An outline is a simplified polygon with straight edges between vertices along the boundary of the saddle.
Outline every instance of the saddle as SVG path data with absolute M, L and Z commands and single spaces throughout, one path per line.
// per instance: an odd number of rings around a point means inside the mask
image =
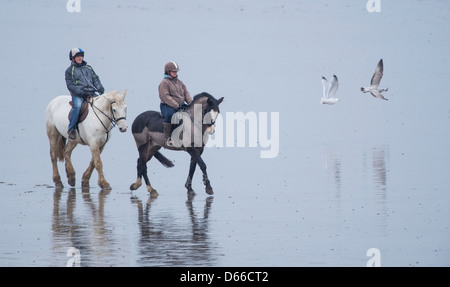
M 79 116 L 77 123 L 77 124 L 80 123 L 85 120 L 87 116 L 89 111 L 88 106 L 88 101 L 84 101 L 81 107 L 80 113 Z M 70 111 L 69 110 L 68 118 L 70 122 L 71 115 L 73 108 L 73 101 L 70 101 L 69 103 L 71 106 L 72 107 Z

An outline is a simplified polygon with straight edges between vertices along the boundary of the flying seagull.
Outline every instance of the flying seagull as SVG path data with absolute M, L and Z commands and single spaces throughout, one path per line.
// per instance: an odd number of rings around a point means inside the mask
M 365 93 L 369 92 L 376 98 L 387 100 L 381 93 L 389 90 L 387 89 L 389 88 L 383 89 L 379 89 L 379 85 L 383 75 L 383 61 L 381 58 L 372 77 L 371 82 L 369 87 L 361 87 L 361 91 Z
M 327 104 L 331 105 L 336 103 L 340 99 L 335 98 L 335 94 L 338 88 L 338 80 L 336 76 L 337 75 L 333 75 L 333 78 L 330 85 L 327 80 L 323 75 L 322 77 L 323 91 L 323 95 L 321 99 L 321 104 Z

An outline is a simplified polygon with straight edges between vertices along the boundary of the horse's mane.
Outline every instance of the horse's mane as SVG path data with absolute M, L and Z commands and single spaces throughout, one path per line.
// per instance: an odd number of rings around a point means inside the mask
M 206 92 L 202 92 L 202 93 L 195 95 L 192 102 L 191 101 L 191 105 L 198 101 L 200 99 L 204 97 L 206 97 L 213 101 L 217 101 L 213 96 Z
M 92 98 L 93 101 L 96 101 L 105 97 L 106 96 L 110 96 L 117 100 L 121 98 L 118 96 L 122 95 L 120 90 L 111 90 L 113 91 L 109 91 L 97 96 Z M 126 91 L 125 89 L 124 94 L 126 94 L 127 90 Z

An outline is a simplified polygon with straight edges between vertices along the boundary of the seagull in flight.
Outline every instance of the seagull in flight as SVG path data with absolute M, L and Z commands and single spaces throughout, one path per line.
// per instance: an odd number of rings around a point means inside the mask
M 379 89 L 379 85 L 383 75 L 383 61 L 381 58 L 372 77 L 371 82 L 369 87 L 361 87 L 361 91 L 365 93 L 369 92 L 376 98 L 387 100 L 381 93 L 389 90 L 387 89 L 389 88 L 383 89 Z
M 336 103 L 340 99 L 335 98 L 335 95 L 339 85 L 338 82 L 336 75 L 333 75 L 333 78 L 330 85 L 327 80 L 323 75 L 322 77 L 323 91 L 323 95 L 321 99 L 321 104 L 327 104 L 331 105 Z

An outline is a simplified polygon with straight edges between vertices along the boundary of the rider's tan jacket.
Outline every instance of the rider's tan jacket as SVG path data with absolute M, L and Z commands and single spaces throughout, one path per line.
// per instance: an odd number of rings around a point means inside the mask
M 161 102 L 166 104 L 170 106 L 175 109 L 178 109 L 184 102 L 191 103 L 192 99 L 186 87 L 182 81 L 177 78 L 168 77 L 164 77 L 160 84 L 158 89 L 159 91 L 159 95 Z

